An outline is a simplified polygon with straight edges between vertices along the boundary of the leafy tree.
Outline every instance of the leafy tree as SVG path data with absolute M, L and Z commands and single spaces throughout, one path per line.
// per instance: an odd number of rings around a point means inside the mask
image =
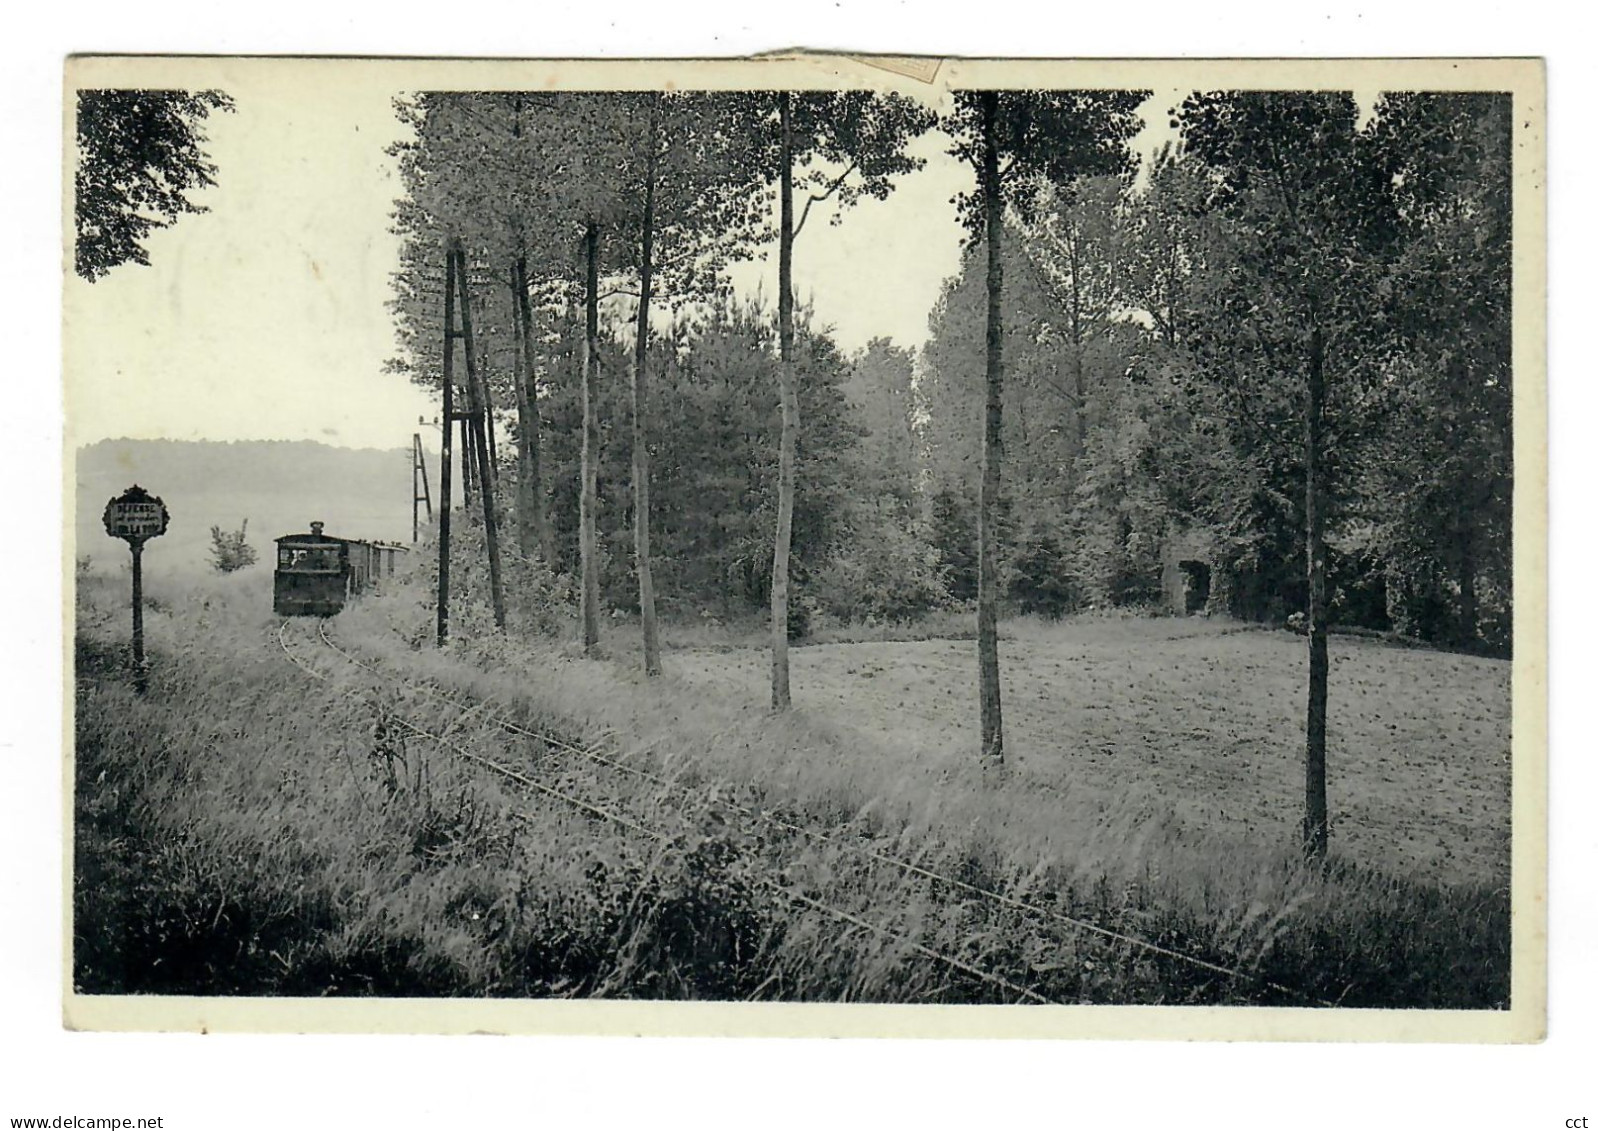
M 441 225 L 473 242 L 484 264 L 508 264 L 509 322 L 486 323 L 484 335 L 517 400 L 523 546 L 536 541 L 553 557 L 552 531 L 543 506 L 537 329 L 551 324 L 550 310 L 581 303 L 586 331 L 572 359 L 591 408 L 599 401 L 600 305 L 621 294 L 634 297 L 628 411 L 632 421 L 633 570 L 639 587 L 646 673 L 660 671 L 650 549 L 650 345 L 653 307 L 663 290 L 669 304 L 713 299 L 726 287 L 722 269 L 729 258 L 748 253 L 759 227 L 758 200 L 750 197 L 740 161 L 747 145 L 723 125 L 727 96 L 657 92 L 633 94 L 514 93 L 427 95 L 403 110 L 417 131 L 417 142 L 402 148 L 402 167 L 411 190 L 397 217 L 411 247 L 430 248 Z M 590 417 L 583 430 L 591 457 L 580 470 L 578 502 L 585 644 L 597 642 L 599 575 L 595 526 L 580 516 L 597 513 L 598 424 Z M 407 263 L 396 308 L 425 369 L 434 317 L 424 260 Z
M 1076 421 L 1085 418 L 1071 386 L 1075 356 L 1067 327 L 1068 317 L 1053 287 L 1024 247 L 1020 228 L 1011 228 L 1004 246 L 1005 314 L 1002 345 L 1005 362 L 1002 435 L 1012 471 L 1002 485 L 1002 499 L 1015 508 L 1050 510 L 1058 520 L 1067 506 L 1072 484 L 1072 463 L 1082 452 Z M 927 449 L 929 474 L 937 486 L 956 485 L 975 500 L 980 486 L 986 389 L 986 279 L 981 257 L 973 253 L 964 257 L 960 274 L 947 282 L 929 320 L 931 333 L 924 351 L 920 399 L 925 415 L 921 427 Z M 1084 371 L 1095 371 L 1094 359 L 1087 360 Z
M 213 568 L 222 573 L 230 573 L 253 565 L 257 560 L 257 552 L 246 542 L 247 517 L 236 531 L 224 531 L 217 524 L 210 527 L 212 543 L 211 550 Z
M 768 392 L 776 380 L 775 323 L 768 308 L 726 301 L 686 315 L 652 340 L 656 429 L 651 441 L 655 556 L 663 610 L 687 617 L 738 615 L 769 604 L 773 524 L 777 506 L 779 408 Z M 842 389 L 851 367 L 834 344 L 799 320 L 795 346 L 801 411 L 811 423 L 797 443 L 793 549 L 795 581 L 820 574 L 846 538 L 849 508 L 858 491 L 855 446 L 858 439 Z M 570 559 L 576 558 L 575 490 L 581 412 L 576 389 L 566 385 L 552 390 L 547 413 L 550 465 L 556 484 L 557 535 Z M 625 543 L 630 515 L 631 429 L 609 425 L 600 428 L 597 525 L 601 549 Z M 637 588 L 620 558 L 601 552 L 601 588 L 611 606 L 636 611 Z M 601 326 L 601 368 L 625 366 L 630 350 L 625 325 L 614 319 Z M 626 388 L 609 382 L 600 387 L 599 420 L 619 422 L 625 412 Z
M 753 178 L 763 183 L 777 182 L 779 199 L 779 262 L 778 311 L 779 393 L 783 424 L 779 444 L 779 486 L 771 585 L 772 709 L 785 710 L 791 702 L 787 648 L 788 628 L 789 561 L 792 544 L 795 456 L 799 433 L 799 399 L 795 389 L 792 260 L 794 240 L 814 207 L 836 197 L 840 210 L 866 195 L 884 199 L 892 189 L 893 178 L 919 168 L 922 162 L 904 152 L 907 142 L 933 125 L 932 114 L 907 98 L 861 91 L 806 93 L 779 90 L 767 98 L 757 95 L 737 103 L 728 127 L 750 139 L 749 159 Z M 794 189 L 808 190 L 803 213 L 794 221 Z
M 916 424 L 915 371 L 916 357 L 911 351 L 894 346 L 888 339 L 874 338 L 854 357 L 845 391 L 852 414 L 865 431 L 860 447 L 860 472 L 864 481 L 874 484 L 877 490 L 893 499 L 906 516 L 916 509 L 920 486 L 921 460 Z
M 1003 438 L 1009 472 L 1000 485 L 998 528 L 1006 531 L 1005 510 L 1019 519 L 997 543 L 998 590 L 1022 610 L 1056 615 L 1079 602 L 1098 604 L 1145 599 L 1167 506 L 1144 481 L 1143 461 L 1152 442 L 1148 415 L 1160 409 L 1132 377 L 1149 373 L 1156 344 L 1141 322 L 1127 316 L 1120 277 L 1126 255 L 1121 178 L 1105 177 L 1041 194 L 1033 222 L 1009 224 L 1005 244 Z M 929 471 L 935 493 L 959 494 L 974 516 L 978 497 L 984 400 L 985 277 L 977 256 L 968 256 L 933 311 L 920 388 Z M 952 541 L 941 548 L 962 553 Z
M 217 168 L 206 156 L 203 123 L 214 109 L 231 113 L 235 103 L 225 94 L 217 90 L 198 91 L 110 89 L 79 91 L 76 128 L 79 162 L 75 177 L 75 270 L 83 279 L 94 283 L 118 265 L 129 262 L 150 265 L 144 241 L 153 231 L 172 226 L 181 215 L 208 211 L 188 197 L 189 192 L 214 185 Z
M 978 529 L 978 638 L 981 753 L 984 763 L 1002 771 L 1004 760 L 997 643 L 998 547 L 995 540 L 1003 453 L 1004 328 L 1003 323 L 1003 237 L 1005 208 L 1013 208 L 1023 220 L 1030 217 L 1043 186 L 1068 184 L 1079 177 L 1125 172 L 1132 160 L 1126 144 L 1141 126 L 1135 113 L 1147 92 L 976 91 L 956 93 L 954 106 L 940 125 L 953 140 L 952 152 L 977 170 L 977 189 L 959 198 L 962 217 L 973 241 L 985 242 L 987 254 L 986 378 L 987 389 Z
M 1058 187 L 1046 186 L 1032 211 L 1033 221 L 1025 226 L 1023 243 L 1029 259 L 1055 298 L 1060 314 L 1056 331 L 1064 340 L 1070 382 L 1056 378 L 1049 387 L 1071 410 L 1077 455 L 1086 449 L 1089 415 L 1088 355 L 1100 337 L 1115 328 L 1115 317 L 1124 305 L 1122 289 L 1126 268 L 1125 239 L 1121 214 L 1127 177 L 1104 174 Z
M 1093 422 L 1080 458 L 1063 555 L 1081 601 L 1094 606 L 1151 604 L 1161 593 L 1161 545 L 1188 524 L 1192 503 L 1182 497 L 1204 481 L 1192 462 L 1190 424 L 1166 372 L 1153 361 L 1149 331 L 1134 323 L 1121 323 L 1096 336 L 1093 346 L 1094 365 L 1110 372 L 1098 382 L 1093 395 Z
M 1376 556 L 1387 564 L 1389 599 L 1403 626 L 1460 646 L 1508 649 L 1513 443 L 1511 424 L 1511 178 L 1512 108 L 1508 94 L 1386 94 L 1375 109 L 1371 141 L 1396 188 L 1400 246 L 1390 290 L 1394 311 L 1395 377 L 1362 415 L 1359 435 L 1368 445 L 1355 511 Z M 1430 597 L 1440 614 L 1429 626 L 1418 614 Z
M 919 519 L 890 494 L 853 494 L 847 498 L 844 541 L 817 576 L 818 603 L 830 614 L 844 621 L 906 621 L 947 604 L 949 595 L 942 578 L 937 553 Z
M 440 335 L 436 258 L 443 239 L 460 239 L 480 265 L 509 265 L 508 285 L 530 287 L 529 270 L 537 270 L 549 293 L 583 306 L 585 328 L 578 377 L 588 409 L 582 432 L 586 453 L 579 481 L 580 594 L 585 650 L 597 648 L 599 629 L 599 575 L 595 532 L 597 424 L 591 413 L 597 399 L 600 284 L 604 254 L 614 255 L 626 208 L 618 174 L 628 157 L 626 123 L 634 107 L 632 101 L 611 95 L 538 92 L 534 94 L 426 94 L 397 108 L 415 129 L 416 139 L 397 147 L 408 192 L 396 208 L 396 228 L 405 239 L 394 305 L 408 359 L 399 366 L 424 383 L 432 383 Z M 513 315 L 518 327 L 500 332 L 502 340 L 514 342 L 525 374 L 531 318 Z M 536 420 L 524 420 L 520 432 L 530 440 Z M 489 271 L 480 271 L 479 284 L 494 281 Z
M 1397 220 L 1390 177 L 1373 156 L 1351 94 L 1223 92 L 1192 94 L 1178 111 L 1184 145 L 1216 175 L 1215 206 L 1230 219 L 1240 267 L 1215 289 L 1219 319 L 1211 335 L 1210 364 L 1226 352 L 1235 368 L 1231 383 L 1262 388 L 1271 413 L 1284 422 L 1295 417 L 1301 424 L 1309 675 L 1306 735 L 1306 805 L 1302 839 L 1307 857 L 1324 858 L 1329 834 L 1326 793 L 1327 635 L 1327 526 L 1340 452 L 1329 442 L 1328 395 L 1355 401 L 1380 378 L 1390 270 L 1388 260 Z
M 412 137 L 393 146 L 406 194 L 395 202 L 394 231 L 401 236 L 400 269 L 394 276 L 394 310 L 402 354 L 389 365 L 423 386 L 441 389 L 446 248 L 459 243 L 467 263 L 467 307 L 460 313 L 470 316 L 476 365 L 467 389 L 467 408 L 482 411 L 491 455 L 494 447 L 494 419 L 508 383 L 516 402 L 517 481 L 514 498 L 519 544 L 523 555 L 545 549 L 536 378 L 527 374 L 532 352 L 523 338 L 523 327 L 532 328 L 532 313 L 516 292 L 526 273 L 526 245 L 516 227 L 522 201 L 509 188 L 523 149 L 518 143 L 524 116 L 520 106 L 497 95 L 425 93 L 394 104 L 400 120 L 411 127 Z M 468 424 L 461 422 L 462 458 L 468 498 L 475 478 Z M 502 503 L 493 489 L 497 468 L 490 466 L 485 502 L 492 500 L 496 516 Z
M 951 598 L 958 601 L 973 601 L 977 595 L 977 542 L 975 520 L 975 499 L 956 487 L 946 485 L 937 489 L 932 501 L 930 538 L 942 568 L 944 585 Z
M 634 540 L 646 675 L 660 673 L 658 633 L 650 560 L 649 415 L 648 408 L 650 317 L 655 281 L 657 244 L 664 244 L 668 277 L 678 285 L 677 299 L 715 297 L 724 283 L 719 269 L 729 254 L 745 254 L 758 226 L 737 167 L 745 148 L 725 130 L 721 96 L 654 93 L 642 95 L 632 130 L 631 174 L 635 181 L 638 287 L 631 386 Z

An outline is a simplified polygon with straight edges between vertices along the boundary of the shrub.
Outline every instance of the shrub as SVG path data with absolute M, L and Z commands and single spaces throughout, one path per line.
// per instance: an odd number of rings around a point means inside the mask
M 518 630 L 542 636 L 557 636 L 575 614 L 577 600 L 572 577 L 554 572 L 540 556 L 523 557 L 501 533 L 501 584 L 510 623 Z M 451 621 L 467 636 L 492 631 L 491 592 L 485 533 L 481 524 L 468 519 L 451 529 Z M 419 611 L 435 612 L 439 568 L 436 528 L 406 558 L 404 569 L 383 588 L 398 599 L 391 604 L 398 608 L 413 602 Z M 419 625 L 422 640 L 432 631 Z
M 933 498 L 931 539 L 942 565 L 944 585 L 950 598 L 959 601 L 974 600 L 977 595 L 978 581 L 978 553 L 975 505 L 956 489 L 945 487 Z
M 826 613 L 843 621 L 906 620 L 949 603 L 949 593 L 940 574 L 938 552 L 891 501 L 873 500 L 859 504 L 852 519 L 849 541 L 820 572 L 815 588 L 817 600 Z
M 791 592 L 787 607 L 787 636 L 790 641 L 803 640 L 809 636 L 814 608 L 813 599 Z
M 1056 619 L 1081 606 L 1081 595 L 1069 572 L 1069 563 L 1061 541 L 1053 529 L 1039 523 L 1026 532 L 1016 551 L 1010 589 L 1011 596 L 1020 612 L 1041 614 Z
M 256 550 L 246 543 L 247 517 L 237 531 L 225 532 L 216 524 L 210 527 L 212 543 L 211 551 L 213 568 L 222 573 L 231 573 L 254 564 L 257 560 Z

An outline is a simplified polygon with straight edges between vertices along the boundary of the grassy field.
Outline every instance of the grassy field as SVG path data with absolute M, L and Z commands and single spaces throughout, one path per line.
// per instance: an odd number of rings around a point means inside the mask
M 1022 620 L 1008 625 L 1000 654 L 1007 758 L 1028 789 L 1115 792 L 1138 789 L 1162 798 L 1184 823 L 1279 847 L 1296 835 L 1303 799 L 1302 737 L 1307 661 L 1303 639 L 1289 633 L 1196 619 L 1079 618 L 1052 625 Z M 1334 835 L 1340 857 L 1435 882 L 1507 884 L 1509 859 L 1509 663 L 1400 647 L 1341 635 L 1331 641 L 1328 742 Z M 962 640 L 817 645 L 792 650 L 795 707 L 860 735 L 861 749 L 903 765 L 950 767 L 970 760 L 978 746 L 974 646 Z M 769 698 L 769 658 L 763 651 L 718 649 L 677 652 L 671 670 L 702 693 L 755 705 Z
M 430 613 L 404 587 L 352 607 L 329 625 L 334 639 L 383 670 L 375 677 L 349 667 L 321 683 L 284 660 L 260 576 L 151 584 L 152 696 L 132 697 L 120 659 L 126 599 L 111 581 L 85 584 L 78 611 L 75 979 L 84 991 L 580 996 L 971 1002 L 1022 1000 L 1016 986 L 1052 1001 L 1496 1007 L 1508 999 L 1507 665 L 1356 641 L 1334 640 L 1332 786 L 1338 820 L 1330 869 L 1305 869 L 1292 848 L 1298 801 L 1302 639 L 1214 622 L 1107 618 L 1005 626 L 1006 716 L 1013 770 L 1006 783 L 984 782 L 974 765 L 969 641 L 877 639 L 794 649 L 795 711 L 778 718 L 766 711 L 765 654 L 697 624 L 674 640 L 663 679 L 643 681 L 621 630 L 607 638 L 617 660 L 582 660 L 569 642 L 490 637 L 481 610 L 462 605 L 448 654 L 429 647 Z M 644 838 L 479 772 L 439 745 L 391 740 L 403 716 L 655 831 Z M 649 781 L 515 742 L 492 724 L 503 714 L 651 773 Z M 879 862 L 887 856 L 1028 905 L 1020 910 Z M 1153 954 L 1134 938 L 1239 972 L 1235 977 Z M 442 688 L 476 705 L 464 714 L 407 686 Z

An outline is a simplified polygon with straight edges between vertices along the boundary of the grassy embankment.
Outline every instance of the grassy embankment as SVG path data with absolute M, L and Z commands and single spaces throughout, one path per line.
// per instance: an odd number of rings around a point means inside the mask
M 1095 622 L 1010 626 L 1007 697 L 1015 770 L 998 789 L 976 779 L 960 717 L 967 646 L 947 643 L 833 645 L 796 651 L 796 712 L 774 719 L 763 708 L 759 652 L 676 649 L 666 678 L 646 685 L 627 664 L 577 660 L 566 646 L 476 638 L 469 611 L 448 657 L 426 648 L 428 613 L 403 592 L 362 603 L 330 627 L 344 646 L 670 778 L 666 788 L 566 755 L 539 755 L 537 778 L 662 832 L 660 842 L 548 799 L 522 796 L 433 743 L 400 739 L 385 721 L 397 713 L 509 763 L 534 759 L 479 712 L 470 716 L 314 653 L 335 679 L 313 682 L 281 658 L 261 581 L 248 575 L 168 594 L 153 586 L 151 697 L 136 701 L 120 674 L 121 596 L 91 587 L 79 605 L 76 981 L 82 990 L 267 994 L 580 995 L 807 1000 L 1005 1001 L 1014 993 L 927 957 L 925 946 L 1062 1002 L 1303 1002 L 1263 982 L 1349 1005 L 1495 1007 L 1508 996 L 1508 926 L 1503 666 L 1359 643 L 1338 649 L 1333 686 L 1354 699 L 1334 706 L 1334 788 L 1343 799 L 1333 867 L 1324 875 L 1298 867 L 1291 852 L 1293 750 L 1292 638 L 1250 631 L 1169 639 L 1195 622 Z M 864 847 L 1252 975 L 1237 981 L 868 861 Z M 751 808 L 828 831 L 833 842 L 814 842 L 747 815 Z M 840 921 L 788 895 L 791 891 L 892 931 L 895 938 Z M 1425 711 L 1433 683 L 1460 696 Z M 1438 720 L 1449 723 L 1440 746 L 1425 739 Z

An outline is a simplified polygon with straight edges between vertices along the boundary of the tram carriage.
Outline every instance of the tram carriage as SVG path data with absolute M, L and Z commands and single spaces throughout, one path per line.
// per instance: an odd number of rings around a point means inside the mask
M 331 616 L 342 610 L 346 602 L 382 578 L 392 576 L 404 547 L 385 543 L 346 539 L 325 535 L 323 522 L 312 522 L 309 533 L 290 534 L 276 539 L 277 559 L 274 574 L 274 611 L 282 616 L 309 615 Z

